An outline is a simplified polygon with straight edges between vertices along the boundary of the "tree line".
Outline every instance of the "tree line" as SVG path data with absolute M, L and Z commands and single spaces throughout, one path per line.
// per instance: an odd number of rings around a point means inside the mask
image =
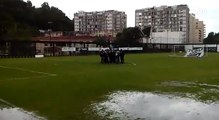
M 219 44 L 219 33 L 210 32 L 207 37 L 207 38 L 204 39 L 204 43 L 207 44 Z
M 62 11 L 55 7 L 50 7 L 48 3 L 44 2 L 41 6 L 42 7 L 36 8 L 36 7 L 32 5 L 31 1 L 24 2 L 23 0 L 1 0 L 0 3 L 0 17 L 1 15 L 0 22 L 0 41 L 3 40 L 5 41 L 10 40 L 30 40 L 31 37 L 39 35 L 39 30 L 46 30 L 51 29 L 57 31 L 72 31 L 74 30 L 74 26 L 73 21 L 68 18 Z
M 120 47 L 127 46 L 142 46 L 143 37 L 144 38 L 149 38 L 150 36 L 151 31 L 151 27 L 145 27 L 142 29 L 141 29 L 138 27 L 127 27 L 129 28 L 124 28 L 122 32 L 117 33 L 115 40 L 113 42 L 114 46 Z M 107 37 L 103 36 L 101 37 L 97 37 L 97 38 L 94 42 L 97 46 L 101 46 L 105 47 L 109 45 L 110 43 L 110 42 Z

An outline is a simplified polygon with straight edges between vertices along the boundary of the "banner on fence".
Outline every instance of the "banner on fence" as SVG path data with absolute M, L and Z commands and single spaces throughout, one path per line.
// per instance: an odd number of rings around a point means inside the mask
M 100 51 L 101 48 L 95 47 L 90 47 L 89 46 L 88 51 Z
M 197 48 L 195 49 L 188 49 L 185 56 L 183 57 L 203 57 L 204 55 L 204 48 Z
M 62 47 L 62 50 L 63 52 L 76 51 L 76 48 L 74 47 Z
M 107 47 L 105 48 L 94 47 L 90 47 L 89 46 L 88 51 L 96 51 L 107 50 L 111 49 L 112 50 L 119 50 L 132 51 L 142 51 L 143 49 L 143 47 L 126 47 L 112 48 Z
M 45 56 L 43 55 L 35 55 L 35 58 L 43 58 Z
M 143 47 L 120 47 L 119 49 L 130 51 L 142 51 L 143 49 Z

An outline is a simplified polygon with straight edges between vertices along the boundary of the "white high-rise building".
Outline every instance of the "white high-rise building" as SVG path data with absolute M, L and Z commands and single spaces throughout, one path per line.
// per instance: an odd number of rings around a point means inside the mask
M 204 25 L 203 21 L 198 21 L 200 20 L 195 18 L 195 14 L 190 14 L 190 32 L 189 30 L 190 35 L 188 36 L 190 36 L 189 43 L 203 43 L 203 39 L 205 38 L 205 23 Z
M 145 26 L 149 26 L 152 27 L 152 32 L 153 34 L 151 42 L 158 43 L 155 41 L 162 41 L 162 43 L 170 43 L 170 41 L 176 41 L 173 43 L 189 43 L 189 9 L 187 5 L 178 5 L 174 6 L 164 6 L 147 8 L 141 9 L 137 9 L 135 12 L 135 26 L 137 26 L 143 29 Z M 179 38 L 175 37 L 177 36 L 181 37 Z M 164 33 L 159 33 L 162 32 Z
M 125 28 L 127 27 L 127 16 L 124 12 L 113 10 L 109 10 L 107 11 L 103 11 L 89 12 L 79 11 L 79 12 L 74 14 L 74 23 L 75 29 L 74 27 L 75 32 L 92 34 L 97 35 L 111 35 L 115 36 L 116 34 L 116 33 L 120 32 Z

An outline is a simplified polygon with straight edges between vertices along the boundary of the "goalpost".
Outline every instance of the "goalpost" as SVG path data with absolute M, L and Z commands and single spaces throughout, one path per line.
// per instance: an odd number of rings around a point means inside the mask
M 186 51 L 185 50 L 185 45 L 173 45 L 172 48 L 172 55 L 170 56 L 179 57 L 184 57 Z
M 178 57 L 206 57 L 208 54 L 208 47 L 207 47 L 204 45 L 173 45 L 172 48 L 172 55 L 169 56 Z

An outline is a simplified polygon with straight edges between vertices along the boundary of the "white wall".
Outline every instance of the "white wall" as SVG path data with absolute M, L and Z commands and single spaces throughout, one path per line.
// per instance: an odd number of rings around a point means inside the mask
M 174 32 L 167 31 L 163 32 L 153 32 L 152 35 L 151 43 L 161 43 L 172 44 L 176 44 L 185 43 L 186 41 L 186 39 L 185 32 Z
M 219 52 L 219 45 L 217 45 L 217 52 Z

